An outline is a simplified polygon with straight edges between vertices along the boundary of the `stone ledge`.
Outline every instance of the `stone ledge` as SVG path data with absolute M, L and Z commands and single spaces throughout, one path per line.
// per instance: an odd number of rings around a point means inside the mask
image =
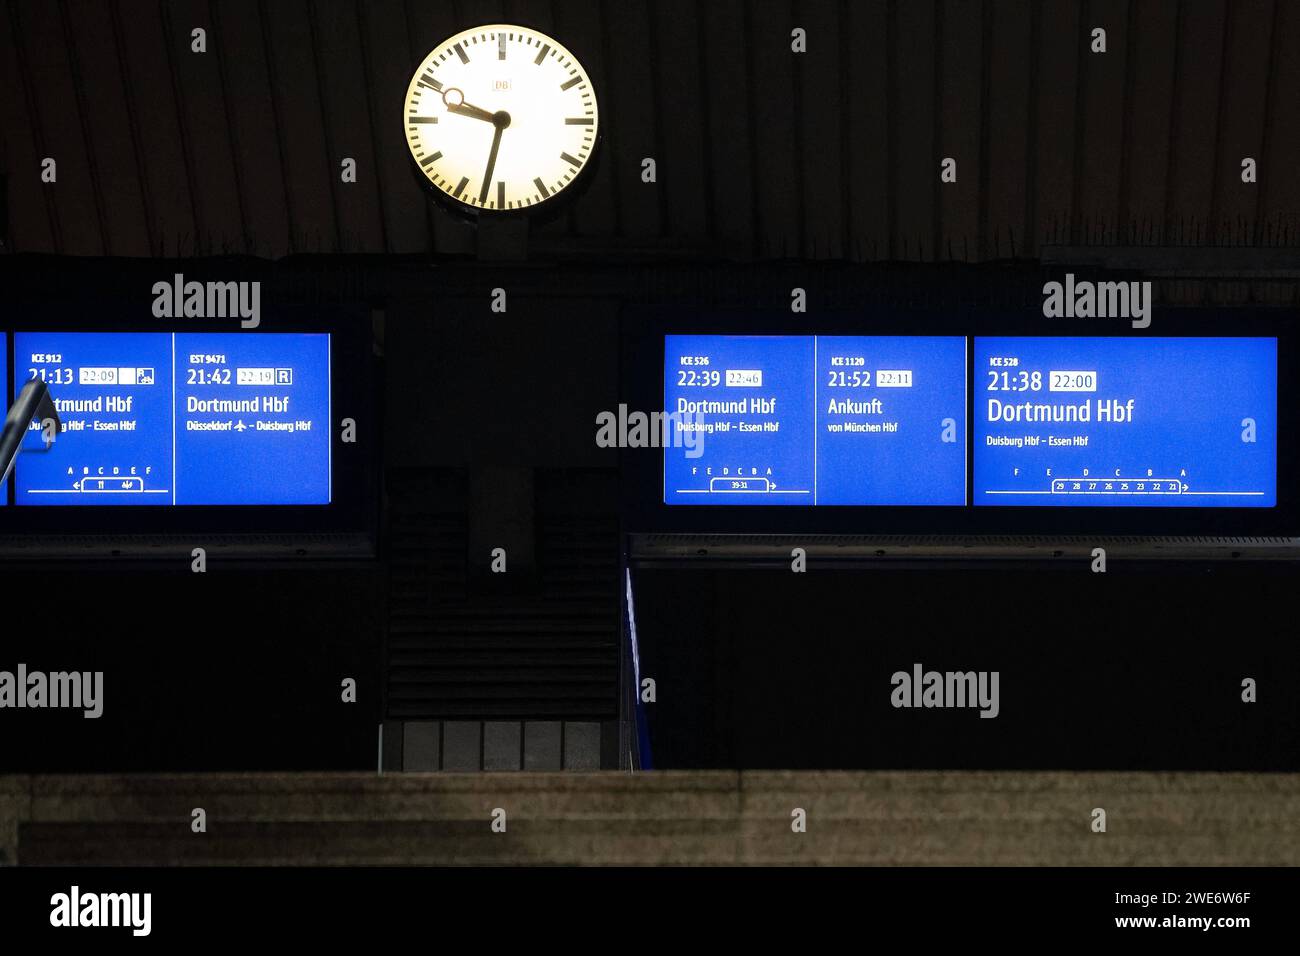
M 248 774 L 0 777 L 0 849 L 9 861 L 46 864 L 489 865 L 567 864 L 1038 865 L 1300 865 L 1300 775 L 1221 773 L 913 772 L 658 772 L 647 773 L 343 774 Z M 1099 805 L 1108 811 L 1108 833 L 1090 832 L 1091 810 Z M 190 833 L 190 810 L 198 806 L 207 811 L 208 833 Z M 798 806 L 808 812 L 807 833 L 792 833 L 790 812 Z M 507 809 L 507 833 L 493 834 L 489 818 L 496 807 Z

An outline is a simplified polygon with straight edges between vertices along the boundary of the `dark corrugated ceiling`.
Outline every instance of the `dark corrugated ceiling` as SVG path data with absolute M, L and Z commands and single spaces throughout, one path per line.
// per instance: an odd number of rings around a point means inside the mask
M 519 0 L 441 3 L 412 0 L 3 0 L 0 19 L 7 250 L 131 256 L 247 253 L 275 257 L 303 251 L 472 253 L 473 229 L 430 206 L 410 173 L 397 110 L 414 63 L 441 39 L 478 22 L 518 21 L 552 32 L 585 62 L 602 96 L 605 152 L 585 194 L 555 221 L 535 228 L 536 244 L 748 257 L 975 259 L 1032 254 L 1044 243 L 1094 242 L 1295 244 L 1299 207 L 1300 4 L 1279 0 L 1092 0 L 1043 4 L 1022 0 L 751 0 Z M 940 184 L 938 165 L 945 155 L 958 159 L 958 183 Z M 1249 155 L 1260 164 L 1257 184 L 1241 183 L 1240 162 Z M 58 184 L 40 184 L 40 160 L 58 159 Z M 357 159 L 358 183 L 339 182 L 342 157 Z M 640 160 L 657 158 L 658 183 L 640 181 Z M 1107 53 L 1088 51 L 1093 27 L 1107 30 Z M 208 53 L 190 52 L 193 28 L 208 31 Z M 791 53 L 790 32 L 807 30 L 807 53 Z

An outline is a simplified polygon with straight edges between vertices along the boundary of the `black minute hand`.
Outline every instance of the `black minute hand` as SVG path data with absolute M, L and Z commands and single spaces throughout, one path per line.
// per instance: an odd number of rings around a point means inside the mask
M 496 161 L 504 127 L 500 124 L 496 124 L 492 143 L 479 199 L 480 204 L 484 203 L 487 197 Z

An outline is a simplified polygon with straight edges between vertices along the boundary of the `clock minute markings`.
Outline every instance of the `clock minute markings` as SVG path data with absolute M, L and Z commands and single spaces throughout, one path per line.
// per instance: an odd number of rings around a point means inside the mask
M 442 88 L 442 84 L 433 76 L 431 72 L 425 72 L 417 82 L 417 85 L 421 85 L 433 90 L 441 92 Z

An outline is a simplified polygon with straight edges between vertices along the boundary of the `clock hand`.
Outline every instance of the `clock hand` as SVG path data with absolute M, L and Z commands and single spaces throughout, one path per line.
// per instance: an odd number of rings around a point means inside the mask
M 449 105 L 448 108 L 450 112 L 489 122 L 494 122 L 494 114 L 480 108 L 471 106 L 463 103 L 458 105 Z
M 493 113 L 467 103 L 464 100 L 463 92 L 457 88 L 451 87 L 443 91 L 442 97 L 448 111 L 473 118 L 495 123 L 495 118 Z
M 480 205 L 486 201 L 495 165 L 502 136 L 504 125 L 497 123 L 495 130 L 479 199 Z

